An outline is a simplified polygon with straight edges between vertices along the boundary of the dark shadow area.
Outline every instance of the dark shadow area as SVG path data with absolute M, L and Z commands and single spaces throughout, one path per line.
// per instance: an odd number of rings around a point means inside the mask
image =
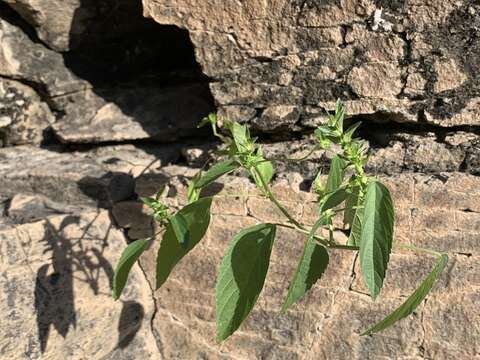
M 112 288 L 113 268 L 103 255 L 108 245 L 107 241 L 110 228 L 103 239 L 91 238 L 88 231 L 97 218 L 82 228 L 82 234 L 77 238 L 67 238 L 63 233 L 68 226 L 81 226 L 81 219 L 77 216 L 66 216 L 58 227 L 46 220 L 44 241 L 46 245 L 45 252 L 51 253 L 51 263 L 43 265 L 38 270 L 35 284 L 34 299 L 40 346 L 42 354 L 46 350 L 50 333 L 52 326 L 64 339 L 72 326 L 76 328 L 77 322 L 75 304 L 74 281 L 84 281 L 96 296 L 100 293 L 98 280 L 101 274 L 105 273 L 110 282 L 110 288 Z M 89 246 L 88 241 L 99 241 L 98 247 Z
M 98 207 L 110 209 L 115 202 L 125 200 L 131 197 L 134 192 L 135 186 L 135 181 L 132 175 L 120 172 L 110 172 L 99 178 L 88 176 L 84 177 L 78 181 L 78 187 L 84 194 L 96 201 Z
M 118 325 L 118 338 L 117 347 L 122 349 L 127 347 L 133 340 L 140 329 L 145 315 L 144 307 L 141 304 L 134 301 L 125 301 L 123 305 Z
M 92 85 L 90 91 L 68 95 L 68 104 L 63 106 L 62 131 L 68 136 L 82 136 L 81 142 L 86 143 L 124 140 L 149 138 L 164 142 L 172 142 L 198 133 L 196 126 L 201 119 L 214 110 L 213 98 L 208 85 L 209 80 L 202 72 L 195 58 L 193 46 L 187 31 L 171 25 L 160 25 L 153 20 L 143 17 L 141 0 L 106 0 L 100 1 L 82 0 L 80 6 L 75 12 L 70 35 L 70 51 L 63 54 L 66 66 L 77 76 Z M 84 133 L 74 134 L 75 130 L 91 120 L 91 124 Z M 111 138 L 116 131 L 125 133 Z M 199 132 L 208 134 L 208 130 Z

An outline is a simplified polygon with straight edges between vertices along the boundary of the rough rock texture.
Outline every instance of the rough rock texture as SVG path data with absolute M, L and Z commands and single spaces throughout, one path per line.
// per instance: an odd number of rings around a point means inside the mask
M 479 125 L 478 115 L 479 87 L 478 74 L 480 5 L 473 1 L 399 1 L 347 0 L 325 1 L 255 0 L 225 3 L 219 0 L 196 2 L 185 0 L 154 1 L 143 0 L 146 14 L 162 24 L 173 24 L 189 30 L 196 49 L 197 57 L 205 73 L 216 80 L 211 87 L 218 105 L 237 119 L 248 120 L 244 107 L 256 110 L 256 122 L 269 124 L 274 107 L 285 106 L 296 108 L 298 125 L 308 116 L 308 109 L 313 107 L 320 114 L 332 109 L 333 101 L 338 97 L 348 101 L 351 115 L 363 116 L 377 112 L 391 116 L 395 121 L 426 122 L 442 126 Z M 291 127 L 291 120 L 278 115 L 277 122 Z
M 47 104 L 43 102 L 33 89 L 23 84 L 16 81 L 4 80 L 0 78 L 0 131 L 3 145 L 38 144 L 44 140 L 44 131 L 54 122 L 55 118 Z
M 477 1 L 384 0 L 247 0 L 243 1 L 143 0 L 127 0 L 0 0 L 0 287 L 0 354 L 13 359 L 474 359 L 480 357 L 479 297 L 480 291 L 480 132 L 479 57 L 480 6 Z M 331 252 L 332 267 L 306 298 L 284 315 L 277 315 L 305 238 L 289 231 L 279 231 L 266 286 L 253 313 L 235 336 L 219 346 L 214 340 L 214 289 L 219 260 L 229 240 L 241 228 L 262 221 L 282 221 L 281 215 L 273 209 L 241 171 L 213 185 L 207 192 L 221 195 L 214 201 L 212 223 L 205 239 L 174 272 L 160 291 L 151 293 L 158 239 L 135 267 L 121 302 L 110 300 L 112 271 L 128 241 L 148 237 L 159 231 L 139 197 L 153 195 L 165 184 L 168 204 L 183 205 L 187 180 L 211 160 L 219 145 L 195 126 L 197 121 L 216 107 L 220 115 L 250 124 L 269 156 L 302 157 L 316 144 L 311 130 L 324 121 L 338 96 L 345 101 L 350 118 L 345 123 L 364 120 L 358 134 L 370 143 L 371 157 L 367 171 L 382 178 L 393 193 L 396 206 L 396 240 L 448 252 L 451 261 L 429 297 L 414 314 L 387 331 L 371 337 L 359 337 L 360 332 L 400 304 L 430 270 L 434 259 L 406 252 L 393 254 L 381 301 L 371 302 L 361 279 L 356 255 L 346 252 Z M 318 151 L 308 161 L 277 163 L 273 188 L 280 200 L 302 221 L 312 225 L 318 212 L 309 186 L 319 170 L 327 174 L 331 154 Z
M 11 359 L 86 359 L 129 359 L 134 358 L 159 359 L 159 354 L 150 326 L 150 319 L 154 311 L 150 289 L 140 269 L 134 268 L 127 293 L 121 302 L 114 302 L 110 295 L 113 267 L 125 245 L 124 235 L 113 227 L 107 212 L 91 210 L 75 214 L 47 217 L 45 220 L 0 230 L 0 266 L 1 270 L 0 285 L 0 312 L 3 318 L 0 343 L 3 357 Z
M 31 99 L 26 105 L 7 104 L 10 112 L 4 116 L 2 106 L 1 113 L 0 130 L 9 126 L 5 142 L 10 144 L 51 142 L 53 134 L 63 142 L 74 143 L 92 143 L 146 139 L 173 141 L 194 134 L 198 120 L 214 110 L 213 103 L 206 79 L 198 69 L 187 32 L 173 27 L 161 27 L 151 20 L 141 18 L 141 3 L 133 1 L 107 1 L 103 4 L 83 1 L 6 1 L 16 12 L 0 1 L 0 80 L 3 88 L 7 87 L 15 93 L 15 101 L 20 101 L 24 93 Z M 9 100 L 0 90 L 0 105 Z M 31 109 L 22 109 L 28 105 Z M 21 84 L 7 80 L 15 80 Z
M 477 177 L 460 173 L 443 173 L 438 176 L 410 174 L 382 178 L 392 191 L 396 206 L 396 241 L 432 247 L 450 254 L 450 264 L 427 301 L 410 317 L 389 330 L 372 337 L 359 337 L 362 331 L 394 308 L 412 292 L 433 265 L 435 259 L 405 252 L 393 255 L 381 301 L 371 302 L 359 274 L 358 261 L 354 254 L 341 251 L 331 253 L 331 268 L 309 295 L 285 315 L 278 314 L 296 264 L 292 260 L 300 255 L 304 237 L 293 232 L 281 230 L 275 244 L 271 266 L 265 288 L 256 308 L 237 334 L 220 346 L 215 343 L 214 323 L 215 319 L 214 296 L 215 279 L 222 254 L 232 236 L 242 228 L 260 221 L 282 221 L 282 216 L 270 207 L 267 200 L 260 197 L 248 180 L 230 178 L 221 183 L 223 188 L 213 206 L 214 217 L 207 237 L 179 266 L 155 297 L 159 311 L 152 324 L 162 345 L 165 358 L 195 358 L 199 356 L 210 359 L 251 358 L 314 359 L 372 359 L 383 358 L 414 359 L 430 358 L 435 359 L 474 358 L 479 355 L 478 342 L 480 329 L 475 308 L 480 288 L 480 270 L 477 245 L 480 234 L 479 187 L 480 181 Z M 292 212 L 305 223 L 312 224 L 316 218 L 315 195 L 299 190 L 293 176 L 289 176 L 290 182 L 278 181 L 273 188 L 275 193 Z M 165 176 L 171 175 L 168 183 L 176 189 L 173 204 L 185 191 L 181 178 L 191 172 L 186 168 L 180 176 L 179 169 L 168 167 L 159 172 Z M 143 257 L 141 264 L 152 283 L 154 270 L 156 246 Z M 146 213 L 134 203 L 119 203 L 122 213 Z M 149 187 L 139 186 L 136 191 L 144 195 L 153 194 Z M 166 179 L 158 175 L 158 184 L 166 183 Z M 145 219 L 141 217 L 137 221 L 145 227 Z M 462 297 L 461 303 L 452 299 Z M 178 302 L 179 297 L 188 301 Z M 449 312 L 447 303 L 453 308 Z

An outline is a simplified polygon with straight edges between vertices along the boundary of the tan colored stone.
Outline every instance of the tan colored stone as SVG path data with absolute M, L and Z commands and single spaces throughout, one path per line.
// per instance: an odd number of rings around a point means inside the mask
M 351 31 L 347 31 L 346 37 L 345 39 L 348 44 L 355 47 L 364 54 L 366 61 L 379 62 L 392 62 L 401 60 L 404 56 L 404 51 L 405 43 L 400 37 L 393 33 L 381 32 L 372 32 L 364 25 L 354 24 Z
M 425 113 L 427 121 L 438 125 L 446 127 L 450 126 L 469 125 L 478 125 L 480 122 L 480 109 L 479 111 L 480 103 L 480 98 L 477 97 L 469 99 L 464 107 L 458 112 L 454 114 L 449 118 L 445 119 L 441 119 L 427 111 Z
M 452 173 L 450 174 L 440 174 L 437 176 L 415 176 L 416 181 L 415 186 L 415 206 L 447 209 L 470 210 L 480 213 L 480 190 L 478 177 L 459 173 Z
M 44 140 L 43 133 L 46 129 L 54 123 L 55 118 L 48 106 L 33 89 L 19 82 L 15 81 L 0 79 L 0 118 L 5 120 L 0 122 L 0 133 L 4 133 L 4 145 L 40 144 Z
M 437 61 L 434 65 L 434 69 L 437 75 L 437 79 L 434 85 L 434 91 L 438 93 L 441 92 L 454 89 L 462 85 L 468 78 L 453 59 L 450 59 L 446 61 Z
M 405 93 L 409 95 L 420 95 L 425 91 L 425 87 L 427 83 L 426 81 L 421 74 L 417 73 L 412 73 L 407 76 L 407 81 L 405 89 Z
M 480 321 L 479 312 L 477 311 L 479 299 L 479 288 L 477 287 L 472 291 L 451 293 L 447 295 L 439 295 L 431 299 L 425 309 L 424 317 L 425 339 L 426 354 L 430 357 L 447 359 L 452 358 L 456 358 L 475 359 L 480 351 L 480 346 L 478 339 L 480 336 Z
M 353 68 L 349 75 L 348 83 L 359 96 L 372 97 L 393 97 L 401 92 L 402 87 L 401 74 L 398 68 L 392 63 L 372 63 Z
M 121 301 L 115 302 L 110 294 L 114 267 L 126 245 L 125 237 L 113 226 L 106 211 L 91 211 L 77 215 L 55 216 L 42 221 L 0 231 L 0 267 L 2 275 L 0 281 L 0 311 L 4 316 L 0 339 L 2 356 L 12 359 L 40 358 L 57 359 L 83 359 L 88 358 L 119 359 L 137 357 L 148 359 L 160 359 L 159 352 L 150 327 L 150 320 L 154 312 L 150 289 L 140 269 L 134 266 Z

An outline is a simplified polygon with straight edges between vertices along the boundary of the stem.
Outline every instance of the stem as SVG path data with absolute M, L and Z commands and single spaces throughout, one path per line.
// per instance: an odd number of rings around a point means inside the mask
M 442 254 L 436 251 L 430 249 L 422 248 L 411 245 L 401 244 L 399 244 L 395 246 L 395 248 L 400 249 L 404 249 L 413 251 L 421 253 L 424 253 L 436 256 L 442 256 Z
M 322 245 L 329 248 L 334 249 L 344 250 L 357 251 L 359 250 L 359 247 L 345 245 L 335 244 L 331 244 L 330 242 L 323 238 L 319 236 L 314 235 L 313 238 Z M 273 225 L 290 229 L 295 230 L 307 235 L 310 235 L 311 230 L 306 229 L 302 229 L 292 225 L 280 223 L 274 223 Z
M 308 159 L 315 151 L 319 150 L 319 146 L 315 146 L 312 150 L 310 150 L 308 154 L 300 158 L 294 158 L 276 157 L 268 158 L 267 161 L 281 161 L 298 162 L 302 162 Z
M 305 227 L 290 215 L 287 209 L 276 199 L 262 175 L 258 169 L 259 168 L 255 165 L 254 164 L 254 169 L 257 174 L 264 189 L 266 195 L 277 207 L 288 220 L 299 229 L 305 229 Z

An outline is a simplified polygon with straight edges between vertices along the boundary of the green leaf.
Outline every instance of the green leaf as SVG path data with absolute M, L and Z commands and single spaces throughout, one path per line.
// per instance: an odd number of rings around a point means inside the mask
M 124 250 L 118 263 L 114 274 L 113 285 L 113 297 L 116 301 L 120 296 L 124 288 L 130 271 L 133 266 L 140 256 L 145 250 L 149 242 L 149 239 L 143 239 L 141 240 L 137 240 L 128 245 L 128 247 Z
M 266 184 L 269 184 L 273 178 L 274 172 L 273 164 L 269 161 L 263 160 L 258 163 L 255 167 L 251 169 L 251 174 L 258 188 L 264 191 L 267 189 L 264 189 L 263 183 L 260 178 L 261 175 Z
M 225 161 L 218 163 L 213 166 L 197 181 L 196 180 L 195 188 L 201 188 L 206 186 L 222 176 L 238 168 L 239 164 L 233 160 L 225 160 Z
M 344 135 L 344 139 L 349 142 L 352 140 L 353 136 L 353 135 L 357 129 L 361 124 L 361 122 L 357 122 L 348 128 Z
M 270 257 L 276 231 L 275 225 L 269 224 L 261 224 L 243 230 L 233 238 L 221 264 L 216 287 L 216 307 L 217 341 L 222 341 L 235 332 L 248 315 L 254 306 L 263 287 L 268 269 Z
M 247 126 L 234 122 L 231 126 L 231 130 L 233 138 L 237 148 L 240 153 L 247 153 L 253 150 L 253 146 Z
M 341 204 L 349 196 L 349 192 L 342 188 L 341 188 L 327 195 L 322 199 L 321 204 L 319 211 L 320 214 Z
M 341 185 L 343 181 L 346 164 L 344 160 L 337 155 L 332 159 L 330 171 L 328 177 L 326 185 L 326 192 L 328 193 L 333 192 L 338 189 Z
M 362 229 L 362 225 L 364 209 L 363 207 L 358 207 L 355 212 L 355 214 L 350 233 L 347 245 L 354 246 L 359 246 L 361 238 Z
M 198 125 L 197 127 L 200 128 L 210 123 L 212 126 L 216 124 L 217 120 L 217 116 L 215 113 L 211 113 L 206 117 L 204 117 Z
M 335 114 L 336 126 L 340 133 L 343 133 L 343 126 L 345 113 L 345 109 L 343 104 L 340 99 L 338 99 L 335 106 Z
M 269 161 L 265 161 L 265 160 L 260 162 L 257 166 L 257 168 L 259 172 L 268 185 L 271 181 L 274 175 L 274 171 L 273 164 Z
M 319 126 L 314 132 L 317 137 L 317 138 L 321 139 L 322 138 L 326 138 L 331 140 L 336 138 L 338 137 L 338 133 L 330 128 L 330 127 L 323 125 L 324 126 Z
M 188 244 L 190 235 L 187 221 L 184 216 L 180 213 L 176 214 L 170 218 L 170 224 L 178 242 L 185 248 Z
M 372 298 L 374 299 L 378 296 L 383 284 L 390 255 L 393 240 L 394 212 L 392 200 L 388 189 L 383 185 L 377 181 L 372 181 L 367 187 L 362 224 L 361 238 L 360 243 L 360 264 L 363 277 Z
M 156 205 L 158 201 L 156 199 L 148 197 L 139 197 L 140 201 L 149 207 L 152 208 Z
M 196 186 L 197 182 L 201 179 L 202 175 L 202 171 L 200 171 L 194 175 L 190 181 L 188 186 L 187 193 L 188 203 L 192 203 L 196 201 L 200 198 L 201 190 L 202 189 L 196 188 Z
M 356 211 L 356 208 L 358 204 L 359 196 L 359 187 L 355 186 L 352 190 L 348 196 L 346 200 L 344 215 L 344 219 L 343 221 L 345 226 L 349 225 L 348 226 L 352 227 Z
M 304 247 L 301 259 L 298 265 L 291 283 L 289 289 L 286 299 L 281 311 L 285 313 L 290 306 L 295 303 L 321 278 L 329 263 L 329 256 L 327 250 L 321 245 L 316 243 L 314 236 L 319 227 L 327 224 L 327 217 L 321 217 L 313 226 Z
M 173 269 L 180 260 L 198 244 L 205 234 L 208 228 L 210 221 L 210 208 L 212 201 L 212 197 L 206 197 L 188 205 L 177 212 L 183 216 L 188 226 L 190 236 L 186 247 L 182 246 L 178 241 L 170 222 L 167 226 L 158 253 L 157 259 L 156 278 L 156 289 L 160 288 L 167 279 Z
M 434 285 L 439 276 L 446 266 L 448 261 L 448 256 L 444 254 L 440 256 L 439 260 L 433 270 L 421 284 L 407 300 L 391 314 L 381 321 L 363 333 L 362 335 L 369 335 L 383 330 L 411 314 L 420 304 L 423 301 Z

